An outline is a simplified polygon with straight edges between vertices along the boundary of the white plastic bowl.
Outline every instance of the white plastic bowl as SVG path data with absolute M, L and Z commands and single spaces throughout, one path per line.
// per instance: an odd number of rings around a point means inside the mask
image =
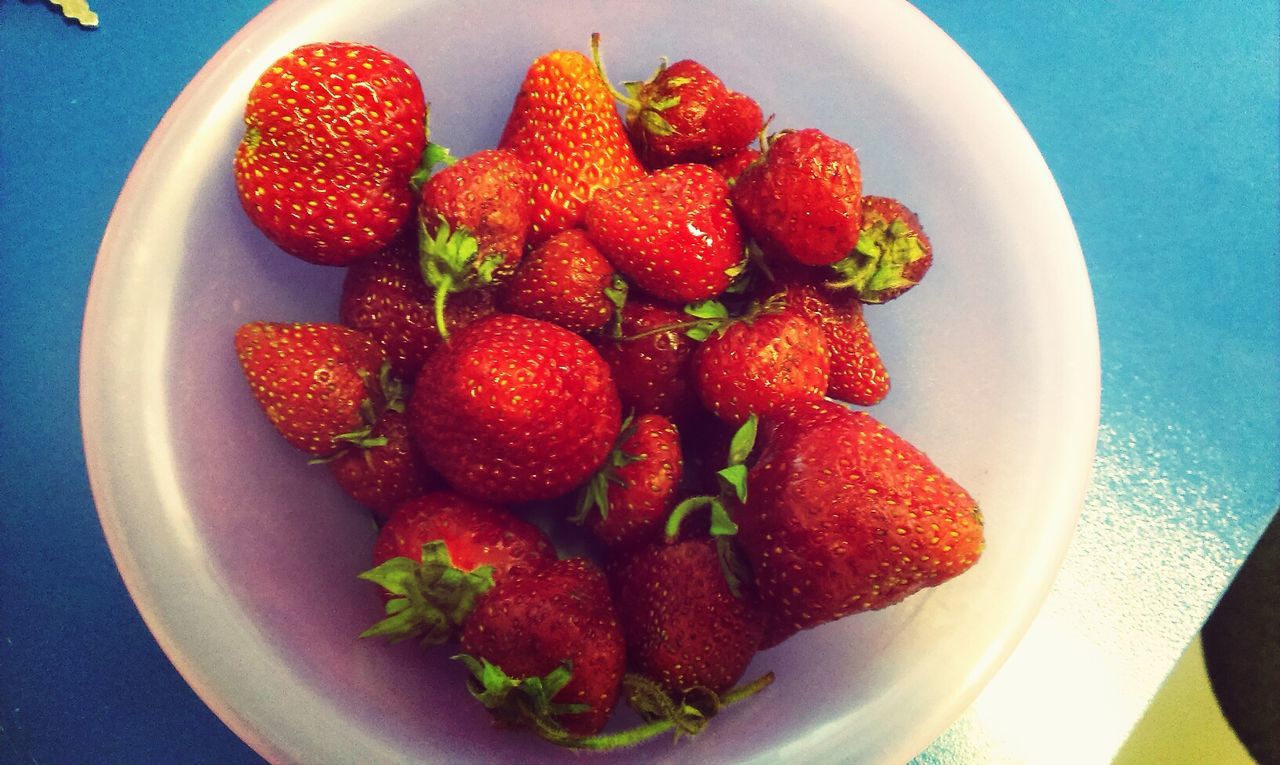
M 586 50 L 590 32 L 600 31 L 615 80 L 646 76 L 660 56 L 697 58 L 776 115 L 773 128 L 816 126 L 858 148 L 868 192 L 901 197 L 919 213 L 934 242 L 937 262 L 925 283 L 901 300 L 867 312 L 895 385 L 875 414 L 926 451 L 982 502 L 989 547 L 979 566 L 955 581 L 890 609 L 815 629 L 759 656 L 748 675 L 775 670 L 775 686 L 718 719 L 704 735 L 674 746 L 665 738 L 623 755 L 591 755 L 592 762 L 900 762 L 917 753 L 961 713 L 1020 638 L 1047 593 L 1070 537 L 1087 486 L 1098 416 L 1099 374 L 1095 316 L 1081 252 L 1059 191 L 1030 137 L 992 84 L 946 35 L 905 2 L 835 0 L 744 6 L 722 2 L 497 2 L 281 0 L 243 29 L 200 71 L 160 123 L 125 185 L 102 243 L 86 311 L 82 358 L 82 410 L 88 466 L 103 528 L 127 585 L 160 645 L 203 699 L 255 749 L 274 762 L 584 762 L 526 735 L 495 731 L 463 688 L 462 669 L 444 655 L 354 639 L 379 611 L 377 597 L 354 575 L 367 566 L 374 528 L 367 516 L 270 430 L 241 377 L 232 347 L 233 329 L 247 320 L 334 320 L 341 271 L 298 262 L 276 250 L 247 222 L 236 202 L 230 164 L 250 83 L 275 58 L 304 41 L 343 39 L 378 44 L 407 60 L 418 71 L 432 105 L 433 137 L 461 153 L 494 145 L 524 71 L 535 56 L 560 46 Z

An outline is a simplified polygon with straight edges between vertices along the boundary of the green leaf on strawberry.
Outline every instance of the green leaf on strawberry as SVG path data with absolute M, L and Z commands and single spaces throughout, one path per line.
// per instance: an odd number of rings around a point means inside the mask
M 491 566 L 481 566 L 469 572 L 455 568 L 444 541 L 433 541 L 423 546 L 421 563 L 406 557 L 395 557 L 368 571 L 358 574 L 359 578 L 379 585 L 392 596 L 386 603 L 387 617 L 363 632 L 360 637 L 383 636 L 394 642 L 415 638 L 425 646 L 441 645 L 452 637 L 474 608 L 477 599 L 493 587 L 493 570 Z

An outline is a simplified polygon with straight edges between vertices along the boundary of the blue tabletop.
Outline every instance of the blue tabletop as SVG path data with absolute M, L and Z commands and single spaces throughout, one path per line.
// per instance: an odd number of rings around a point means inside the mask
M 1234 2 L 1229 16 L 1210 4 L 1076 3 L 1005 2 L 978 12 L 969 4 L 927 0 L 916 4 L 964 47 L 1004 93 L 1041 148 L 1077 225 L 1095 295 L 1102 352 L 1102 415 L 1093 487 L 1058 584 L 1027 638 L 969 712 L 918 758 L 922 762 L 1107 762 L 1276 510 L 1280 483 L 1280 177 L 1278 3 Z M 165 109 L 207 58 L 267 3 L 262 0 L 204 0 L 180 3 L 93 0 L 102 27 L 82 31 L 42 2 L 0 3 L 0 302 L 6 317 L 0 324 L 0 492 L 9 506 L 0 515 L 0 763 L 235 762 L 260 761 L 193 694 L 153 641 L 117 575 L 96 516 L 85 471 L 77 399 L 81 315 L 98 244 L 125 176 Z

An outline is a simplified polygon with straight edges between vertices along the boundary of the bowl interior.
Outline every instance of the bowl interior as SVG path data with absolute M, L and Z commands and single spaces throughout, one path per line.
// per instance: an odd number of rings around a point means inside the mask
M 935 267 L 912 294 L 866 313 L 893 380 L 893 393 L 872 413 L 922 448 L 981 501 L 989 549 L 971 573 L 895 607 L 810 631 L 758 656 L 747 676 L 776 671 L 774 687 L 722 717 L 696 740 L 647 744 L 641 756 L 654 761 L 906 760 L 960 713 L 1021 635 L 1046 593 L 1067 544 L 1087 483 L 1098 413 L 1097 331 L 1081 254 L 1061 197 L 1033 143 L 999 94 L 958 47 L 903 1 L 736 6 L 712 2 L 451 3 L 407 0 L 371 5 L 284 0 L 264 11 L 204 68 L 161 123 L 125 187 L 102 245 L 86 314 L 82 390 L 87 458 L 103 525 L 126 582 L 162 646 L 199 693 L 242 737 L 269 758 L 290 761 L 568 761 L 573 757 L 522 735 L 496 733 L 462 686 L 463 671 L 447 654 L 354 639 L 379 613 L 378 597 L 354 575 L 367 567 L 375 529 L 370 517 L 273 433 L 248 393 L 231 346 L 234 329 L 249 320 L 334 320 L 342 271 L 307 265 L 281 254 L 248 223 L 237 205 L 230 169 L 244 97 L 256 75 L 278 56 L 304 41 L 348 39 L 381 45 L 416 68 L 432 106 L 432 137 L 461 154 L 495 144 L 526 66 L 535 56 L 561 46 L 585 51 L 590 33 L 599 30 L 614 81 L 646 77 L 660 56 L 697 58 L 774 114 L 773 128 L 816 126 L 858 148 L 867 192 L 900 197 L 918 212 L 935 245 Z M 632 762 L 632 753 L 592 760 Z

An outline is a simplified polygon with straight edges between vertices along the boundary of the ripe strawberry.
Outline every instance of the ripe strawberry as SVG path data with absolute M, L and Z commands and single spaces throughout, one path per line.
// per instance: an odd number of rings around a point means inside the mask
M 499 142 L 499 148 L 511 149 L 531 165 L 537 178 L 532 195 L 533 213 L 529 240 L 536 246 L 554 234 L 580 224 L 584 208 L 598 190 L 612 188 L 645 174 L 629 142 L 607 86 L 590 60 L 576 51 L 557 50 L 536 59 L 527 72 Z
M 466 663 L 473 673 L 472 692 L 503 723 L 535 723 L 535 730 L 545 736 L 564 731 L 579 736 L 594 734 L 604 726 L 617 702 L 625 668 L 625 644 L 605 575 L 586 558 L 569 558 L 532 573 L 513 574 L 501 580 L 477 606 L 463 628 L 461 641 Z
M 344 280 L 339 305 L 339 317 L 344 324 L 367 333 L 382 345 L 396 377 L 409 382 L 415 380 L 424 360 L 442 342 L 435 321 L 433 292 L 427 285 L 420 266 L 416 237 L 399 237 L 386 250 L 351 266 Z M 467 291 L 451 297 L 444 309 L 446 328 L 452 332 L 494 312 L 491 290 L 480 289 Z
M 680 420 L 701 409 L 693 387 L 690 363 L 696 343 L 679 329 L 655 332 L 663 327 L 680 325 L 690 318 L 678 309 L 639 297 L 628 299 L 622 311 L 620 337 L 600 340 L 598 346 L 600 354 L 611 367 L 623 409 L 631 412 L 660 414 L 673 421 Z
M 376 421 L 365 440 L 366 446 L 352 446 L 339 453 L 326 464 L 333 478 L 348 495 L 372 511 L 378 522 L 385 522 L 399 503 L 443 486 L 442 479 L 423 464 L 412 447 L 405 417 L 402 410 L 387 408 Z
M 292 446 L 319 457 L 328 456 L 366 436 L 384 403 L 377 381 L 384 361 L 380 346 L 368 335 L 341 325 L 321 323 L 274 323 L 257 321 L 242 325 L 235 334 L 235 345 L 242 368 L 257 401 L 272 423 Z
M 579 486 L 597 469 L 612 447 L 619 430 L 620 407 L 609 367 L 584 339 L 557 325 L 511 314 L 497 314 L 465 327 L 426 361 L 411 396 L 409 410 L 411 432 L 425 462 L 442 474 L 456 491 L 478 499 L 501 503 L 554 498 Z
M 240 202 L 251 220 L 266 236 L 291 255 L 316 264 L 347 265 L 383 249 L 413 215 L 413 195 L 408 182 L 425 148 L 425 103 L 417 75 L 400 59 L 370 45 L 337 42 L 301 46 L 277 61 L 260 76 L 250 92 L 245 110 L 246 131 L 235 155 L 235 179 Z
M 619 549 L 659 539 L 683 475 L 683 463 L 679 437 L 676 427 L 666 418 L 655 414 L 642 414 L 624 425 L 617 446 L 605 464 L 582 490 L 575 522 L 586 522 L 593 534 L 611 548 Z
M 896 298 L 917 284 L 925 275 L 932 263 L 931 244 L 916 215 L 902 203 L 892 198 L 868 195 L 863 198 L 861 228 L 856 246 L 848 256 L 832 265 L 839 277 L 831 286 L 837 289 L 850 289 L 865 303 L 882 303 Z
M 728 187 L 723 178 L 704 165 L 685 164 L 672 166 L 619 187 L 599 192 L 586 208 L 585 219 L 588 236 L 626 277 L 649 294 L 664 300 L 682 303 L 715 297 L 728 287 L 744 258 L 742 234 L 728 201 Z
M 632 670 L 656 681 L 670 693 L 677 696 L 697 686 L 722 694 L 736 683 L 759 648 L 764 632 L 764 620 L 750 601 L 733 595 L 724 575 L 715 541 L 707 538 L 646 546 L 626 558 L 613 575 L 617 596 L 617 604 Z
M 427 645 L 438 645 L 455 636 L 483 595 L 507 577 L 527 574 L 547 568 L 557 559 L 553 545 L 540 529 L 504 510 L 442 491 L 425 494 L 400 504 L 380 530 L 373 551 L 373 568 L 359 577 L 380 585 L 386 598 L 388 616 L 365 632 L 362 637 L 381 635 L 396 641 L 414 637 Z
M 510 312 L 555 323 L 576 332 L 583 333 L 603 328 L 618 310 L 618 304 L 626 300 L 626 284 L 580 229 L 570 229 L 554 236 L 528 254 L 514 275 L 501 289 L 501 303 Z
M 723 158 L 710 163 L 711 168 L 724 177 L 730 187 L 736 184 L 738 177 L 750 166 L 762 157 L 761 153 L 755 149 L 748 147 L 728 155 Z
M 732 189 L 732 200 L 744 228 L 767 255 L 790 258 L 805 265 L 827 265 L 845 258 L 858 242 L 862 212 L 861 199 L 862 180 L 857 156 L 852 147 L 815 129 L 781 132 L 770 141 L 763 161 L 748 167 L 738 178 Z
M 826 400 L 789 402 L 762 420 L 764 445 L 748 476 L 749 494 L 745 504 L 733 514 L 740 528 L 736 538 L 750 563 L 763 607 L 771 613 L 767 645 L 775 644 L 793 633 L 857 612 L 888 607 L 924 588 L 938 585 L 970 568 L 984 548 L 981 515 L 973 498 L 917 449 L 869 415 Z

